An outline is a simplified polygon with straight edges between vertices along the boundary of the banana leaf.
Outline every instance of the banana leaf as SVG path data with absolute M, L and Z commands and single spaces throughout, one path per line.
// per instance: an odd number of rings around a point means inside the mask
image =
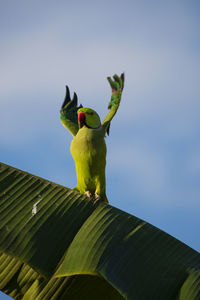
M 1 163 L 0 170 L 0 290 L 17 300 L 46 300 L 50 299 L 91 300 L 124 300 L 187 300 L 200 299 L 200 254 L 186 245 L 159 229 L 138 218 L 109 205 L 102 203 L 95 205 L 93 201 L 75 191 L 36 176 Z

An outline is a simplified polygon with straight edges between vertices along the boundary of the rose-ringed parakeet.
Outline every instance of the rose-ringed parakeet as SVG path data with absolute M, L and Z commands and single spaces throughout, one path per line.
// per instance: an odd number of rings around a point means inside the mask
M 94 110 L 80 106 L 77 106 L 78 99 L 75 92 L 72 100 L 70 97 L 69 89 L 66 85 L 66 95 L 60 113 L 60 119 L 62 123 L 70 132 L 73 136 L 70 151 L 75 162 L 77 179 L 77 185 L 74 189 L 87 196 L 94 199 L 94 202 L 101 201 L 108 203 L 106 195 L 105 170 L 106 162 L 106 148 L 105 139 L 106 133 L 109 134 L 110 123 L 115 114 L 116 113 L 120 103 L 122 91 L 124 86 L 124 73 L 120 76 L 114 75 L 112 80 L 110 76 L 107 78 L 112 90 L 111 99 L 108 106 L 109 112 L 103 122 L 101 123 L 100 118 Z

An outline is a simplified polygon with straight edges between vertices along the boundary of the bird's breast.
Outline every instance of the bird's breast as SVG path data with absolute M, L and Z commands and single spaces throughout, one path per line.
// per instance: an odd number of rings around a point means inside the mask
M 106 155 L 106 146 L 103 133 L 99 130 L 85 128 L 81 128 L 78 132 L 77 134 L 72 141 L 70 149 L 75 162 L 78 160 L 84 160 L 88 158 L 92 159 L 93 158 L 101 159 L 101 157 L 105 157 Z

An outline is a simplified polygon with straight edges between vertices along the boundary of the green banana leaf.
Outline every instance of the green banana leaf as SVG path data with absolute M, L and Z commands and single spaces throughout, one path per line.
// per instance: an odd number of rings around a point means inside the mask
M 162 231 L 140 219 L 109 205 L 102 203 L 95 205 L 91 200 L 75 191 L 17 169 L 1 163 L 0 170 L 0 290 L 15 299 L 32 300 L 64 299 L 77 300 L 152 300 L 195 300 L 200 299 L 200 257 L 199 253 Z

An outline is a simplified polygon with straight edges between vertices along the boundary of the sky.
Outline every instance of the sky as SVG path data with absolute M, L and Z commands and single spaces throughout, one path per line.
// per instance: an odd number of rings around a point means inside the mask
M 200 6 L 199 1 L 172 0 L 98 1 L 30 0 L 6 1 L 0 0 L 0 142 L 0 161 L 70 188 L 76 186 L 76 174 L 73 160 L 70 153 L 70 145 L 72 137 L 59 121 L 59 111 L 65 95 L 65 85 L 69 85 L 71 93 L 76 92 L 80 103 L 97 111 L 103 120 L 106 115 L 111 93 L 106 77 L 125 72 L 125 86 L 120 107 L 111 125 L 110 136 L 106 138 L 107 148 L 107 194 L 110 204 L 142 219 L 167 232 L 198 251 L 200 250 L 199 230 L 200 226 L 200 99 L 200 37 L 199 26 Z M 1 293 L 0 299 L 10 299 Z

